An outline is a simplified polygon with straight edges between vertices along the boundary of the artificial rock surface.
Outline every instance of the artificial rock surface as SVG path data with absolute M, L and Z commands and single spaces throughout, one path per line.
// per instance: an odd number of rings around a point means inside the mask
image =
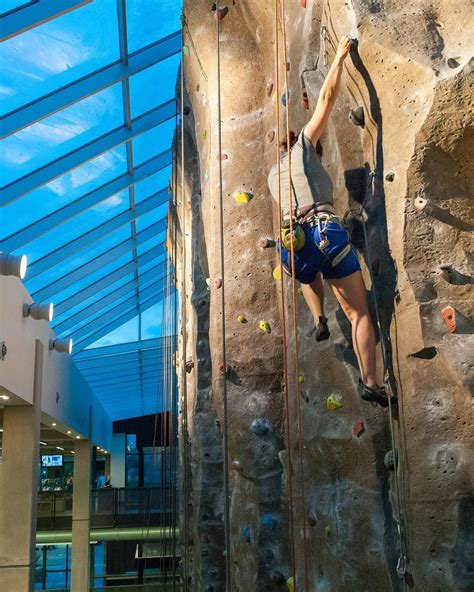
M 216 21 L 210 1 L 185 1 L 184 69 L 185 89 L 184 159 L 178 159 L 174 184 L 176 208 L 171 240 L 174 244 L 178 288 L 184 293 L 178 366 L 181 390 L 181 419 L 186 411 L 187 423 L 181 425 L 183 568 L 193 591 L 225 591 L 225 558 L 223 459 L 222 288 L 225 294 L 228 417 L 231 591 L 252 592 L 287 590 L 294 548 L 298 590 L 309 592 L 395 592 L 411 588 L 421 592 L 468 592 L 474 589 L 474 520 L 472 408 L 472 232 L 473 143 L 472 4 L 468 1 L 334 0 L 286 1 L 291 128 L 298 132 L 309 118 L 300 98 L 303 80 L 313 109 L 339 37 L 349 32 L 359 43 L 347 60 L 339 97 L 322 143 L 324 164 L 333 178 L 337 213 L 363 207 L 370 252 L 365 248 L 360 217 L 351 224 L 370 293 L 377 293 L 392 385 L 400 399 L 400 420 L 391 433 L 388 412 L 359 401 L 355 388 L 357 376 L 348 323 L 327 290 L 331 340 L 317 344 L 309 331 L 313 322 L 300 294 L 296 294 L 300 370 L 295 369 L 291 285 L 285 277 L 285 311 L 288 360 L 291 439 L 289 450 L 286 432 L 281 294 L 272 272 L 278 262 L 275 248 L 262 248 L 260 240 L 274 237 L 278 217 L 265 181 L 277 157 L 275 56 L 274 1 L 233 0 L 221 22 L 222 155 L 218 149 Z M 220 259 L 219 163 L 223 174 L 224 268 Z M 410 574 L 401 579 L 395 569 L 401 552 L 397 524 L 401 527 Z M 455 309 L 457 330 L 450 334 L 440 313 L 448 304 Z M 347 115 L 356 107 L 363 107 L 365 127 L 356 126 Z M 398 464 L 395 473 L 385 458 L 395 445 Z M 284 59 L 280 56 L 280 95 L 284 88 Z M 234 199 L 235 192 L 251 193 L 250 201 Z M 343 406 L 328 410 L 328 395 Z M 180 180 L 184 161 L 184 205 Z M 367 266 L 369 262 L 375 282 L 372 287 Z M 290 493 L 295 511 L 288 511 Z M 286 110 L 281 106 L 281 130 Z

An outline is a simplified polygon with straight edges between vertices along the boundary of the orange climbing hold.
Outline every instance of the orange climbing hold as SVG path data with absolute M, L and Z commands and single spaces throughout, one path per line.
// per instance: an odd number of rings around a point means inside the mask
M 222 278 L 219 276 L 217 276 L 214 281 L 214 288 L 217 289 L 221 288 L 222 286 Z
M 300 0 L 300 5 L 302 8 L 306 8 L 307 1 L 305 0 Z
M 221 161 L 224 161 L 228 159 L 228 155 L 224 153 L 222 154 L 217 155 L 217 159 Z
M 303 107 L 305 110 L 309 110 L 309 100 L 307 92 L 303 87 L 302 92 L 302 103 Z
M 228 13 L 229 10 L 227 6 L 222 7 L 218 7 L 215 3 L 212 8 L 213 9 L 215 18 L 220 21 L 223 20 Z
M 451 333 L 455 333 L 457 328 L 454 308 L 450 306 L 446 306 L 441 312 L 442 317 L 448 329 Z

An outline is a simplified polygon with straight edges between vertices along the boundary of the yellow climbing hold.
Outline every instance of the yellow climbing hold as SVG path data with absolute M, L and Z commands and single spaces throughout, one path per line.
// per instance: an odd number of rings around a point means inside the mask
M 239 315 L 237 318 L 238 322 L 243 324 L 247 322 L 247 321 L 244 315 Z
M 295 578 L 291 577 L 287 580 L 287 585 L 289 592 L 296 592 L 295 584 L 294 579 Z
M 325 528 L 325 534 L 328 538 L 330 536 L 332 531 L 331 532 L 331 527 L 328 525 L 326 525 Z
M 237 192 L 235 193 L 234 194 L 234 200 L 238 203 L 249 203 L 251 200 L 253 196 L 251 193 L 245 192 Z
M 207 130 L 203 130 L 202 134 L 202 138 L 205 140 L 207 137 Z
M 300 383 L 304 383 L 305 379 L 303 375 L 299 375 L 298 378 L 298 382 Z
M 279 265 L 274 269 L 273 274 L 273 278 L 276 280 L 281 280 L 282 276 L 282 270 L 281 265 Z
M 299 287 L 297 291 L 297 292 L 299 295 L 303 295 L 303 291 L 302 287 Z
M 342 397 L 340 394 L 332 393 L 327 397 L 327 409 L 330 410 L 335 410 L 339 409 L 343 407 L 342 401 Z
M 270 327 L 268 323 L 264 320 L 261 320 L 259 324 L 259 326 L 262 332 L 268 333 L 270 331 Z

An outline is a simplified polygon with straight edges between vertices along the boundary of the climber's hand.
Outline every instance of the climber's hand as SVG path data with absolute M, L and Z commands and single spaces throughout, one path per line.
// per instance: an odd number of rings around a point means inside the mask
M 341 58 L 343 60 L 346 58 L 351 48 L 352 44 L 352 40 L 350 36 L 351 35 L 344 35 L 341 39 L 338 46 L 337 53 L 337 57 Z

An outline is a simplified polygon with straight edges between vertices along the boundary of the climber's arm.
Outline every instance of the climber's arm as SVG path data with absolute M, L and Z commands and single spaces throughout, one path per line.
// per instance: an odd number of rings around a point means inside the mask
M 305 128 L 305 135 L 315 146 L 317 141 L 324 131 L 339 91 L 340 83 L 344 61 L 348 54 L 352 43 L 350 35 L 345 35 L 341 40 L 338 47 L 335 58 L 331 66 L 320 92 L 315 110 L 311 119 Z

